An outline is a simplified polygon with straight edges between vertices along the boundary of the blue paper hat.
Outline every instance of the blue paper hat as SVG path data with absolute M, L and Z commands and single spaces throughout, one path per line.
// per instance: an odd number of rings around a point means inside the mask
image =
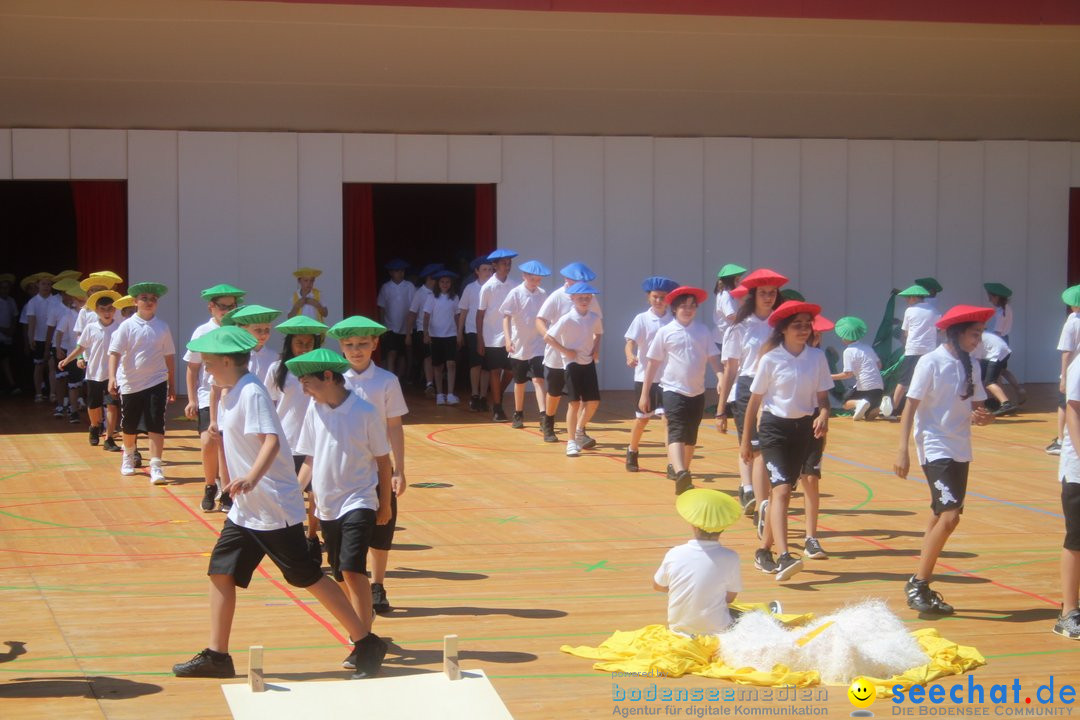
M 490 259 L 486 256 L 480 256 L 471 261 L 469 266 L 471 270 L 476 271 L 481 265 L 486 264 L 490 264 Z
M 551 276 L 551 270 L 542 263 L 536 260 L 531 260 L 519 265 L 518 268 L 521 272 L 541 276 Z
M 418 277 L 422 279 L 432 275 L 444 269 L 444 265 L 441 263 L 430 263 L 422 268 L 418 274 Z
M 567 294 L 598 294 L 598 290 L 586 282 L 577 282 L 566 289 Z
M 408 267 L 408 263 L 400 258 L 396 258 L 391 260 L 384 265 L 384 268 L 388 271 L 406 270 Z
M 590 282 L 596 279 L 597 275 L 586 264 L 579 262 L 572 262 L 564 267 L 560 272 L 563 277 L 579 282 Z
M 645 279 L 642 284 L 642 289 L 646 292 L 658 291 L 667 293 L 679 287 L 678 283 L 668 278 L 661 276 L 652 276 Z
M 438 271 L 431 274 L 431 277 L 435 279 L 439 279 L 443 277 L 449 277 L 455 279 L 459 277 L 457 273 L 449 270 L 444 269 Z
M 488 260 L 493 261 L 504 258 L 513 258 L 519 254 L 515 251 L 507 249 L 497 249 L 488 255 Z

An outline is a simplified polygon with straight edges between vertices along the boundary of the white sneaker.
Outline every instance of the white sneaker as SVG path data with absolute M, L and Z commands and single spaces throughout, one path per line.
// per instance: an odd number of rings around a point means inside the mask
M 134 455 L 130 454 L 125 451 L 122 457 L 121 470 L 121 474 L 125 476 L 130 476 L 135 474 L 134 459 Z
M 447 398 L 445 394 L 436 394 L 436 405 L 447 405 Z
M 580 455 L 580 449 L 577 443 L 573 440 L 568 440 L 566 446 L 566 456 L 571 457 L 576 457 Z
M 885 417 L 892 417 L 894 409 L 893 403 L 891 399 L 888 395 L 883 396 L 883 397 L 879 407 L 881 415 Z
M 448 393 L 446 396 L 446 405 L 457 405 L 460 401 L 459 397 L 452 393 Z
M 150 462 L 150 484 L 155 485 L 162 485 L 167 484 L 167 480 L 163 471 L 163 466 L 160 458 L 153 458 Z
M 853 420 L 858 421 L 865 420 L 866 415 L 870 407 L 870 402 L 865 399 L 861 399 L 856 402 L 853 416 Z

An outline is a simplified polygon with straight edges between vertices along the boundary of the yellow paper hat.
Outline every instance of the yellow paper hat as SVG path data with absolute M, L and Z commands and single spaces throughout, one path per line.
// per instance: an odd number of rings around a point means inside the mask
M 125 295 L 113 302 L 115 307 L 120 310 L 130 307 L 135 307 L 136 303 L 134 299 L 131 295 Z
M 318 269 L 309 267 L 303 267 L 296 270 L 293 274 L 295 278 L 308 277 L 318 278 L 322 273 L 322 271 Z
M 98 271 L 91 274 L 80 282 L 80 287 L 88 292 L 93 287 L 100 286 L 106 289 L 111 289 L 122 282 L 122 278 L 110 271 Z
M 117 292 L 112 290 L 101 290 L 90 295 L 87 299 L 87 307 L 91 310 L 95 310 L 97 306 L 97 302 L 102 298 L 111 298 L 114 305 L 121 299 L 121 295 Z
M 82 292 L 78 282 L 70 278 L 62 278 L 54 282 L 53 289 L 69 294 L 72 294 L 76 291 Z
M 54 277 L 54 283 L 61 280 L 68 279 L 77 280 L 81 277 L 81 273 L 76 270 L 65 270 L 55 276 Z
M 16 279 L 14 275 L 10 273 L 4 273 L 0 275 L 0 282 L 6 282 L 14 284 Z
M 676 508 L 681 517 L 695 527 L 710 533 L 723 531 L 735 523 L 742 516 L 742 509 L 738 502 L 727 494 L 715 490 L 703 488 L 695 488 L 682 493 L 676 501 Z

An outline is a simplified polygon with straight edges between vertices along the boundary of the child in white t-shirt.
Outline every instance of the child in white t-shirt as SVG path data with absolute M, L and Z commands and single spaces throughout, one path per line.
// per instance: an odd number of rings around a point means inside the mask
M 546 346 L 543 336 L 537 332 L 536 317 L 546 298 L 546 292 L 540 285 L 543 278 L 551 275 L 551 270 L 538 261 L 532 260 L 519 265 L 524 280 L 509 292 L 499 309 L 502 315 L 504 343 L 510 360 L 514 384 L 514 412 L 511 426 L 516 429 L 524 428 L 525 385 L 531 378 L 541 419 L 539 428 L 546 430 L 545 413 L 546 386 L 544 381 L 543 356 Z
M 102 423 L 103 407 L 107 417 L 104 451 L 117 452 L 121 450 L 114 438 L 118 428 L 119 418 L 116 398 L 107 392 L 109 344 L 113 333 L 119 325 L 115 318 L 114 302 L 120 299 L 120 294 L 110 290 L 103 290 L 95 293 L 88 298 L 87 305 L 95 309 L 96 319 L 85 324 L 79 336 L 78 345 L 57 364 L 61 371 L 81 355 L 85 355 L 85 373 L 87 388 L 87 403 L 90 426 L 89 433 L 89 442 L 91 446 L 99 445 Z
M 453 286 L 458 274 L 448 270 L 442 270 L 431 276 L 436 283 L 431 296 L 426 300 L 423 311 L 424 344 L 430 348 L 431 365 L 435 384 L 437 405 L 456 405 L 460 400 L 454 393 L 457 370 L 456 355 L 465 342 L 459 330 L 457 319 L 459 298 Z
M 377 299 L 380 322 L 388 328 L 382 343 L 384 366 L 401 379 L 405 378 L 406 366 L 406 336 L 411 334 L 411 330 L 407 325 L 409 308 L 416 290 L 415 286 L 404 278 L 409 264 L 401 259 L 393 259 L 383 266 L 391 278 L 380 287 Z
M 55 311 L 49 321 L 54 331 L 52 337 L 52 362 L 57 362 L 65 357 L 79 343 L 74 328 L 86 299 L 86 294 L 74 279 L 65 279 L 55 286 L 63 292 L 61 304 Z M 57 367 L 54 376 L 54 386 L 58 404 L 54 412 L 54 417 L 62 417 L 66 413 L 71 424 L 80 422 L 78 402 L 81 398 L 81 393 L 84 376 L 83 368 L 76 363 L 63 370 Z
M 1007 370 L 1011 349 L 1004 339 L 992 331 L 988 330 L 983 333 L 979 347 L 972 353 L 972 357 L 979 360 L 984 387 L 988 395 L 986 406 L 995 416 L 1009 415 L 1017 411 L 1017 404 L 1010 400 L 1007 394 L 999 381 Z
M 254 304 L 243 305 L 222 317 L 222 325 L 234 325 L 239 326 L 252 335 L 258 343 L 251 354 L 251 358 L 248 367 L 250 372 L 260 379 L 265 377 L 268 369 L 278 358 L 278 354 L 267 343 L 271 334 L 271 324 L 282 312 L 265 306 Z
M 659 276 L 645 278 L 642 284 L 649 306 L 647 310 L 635 316 L 624 335 L 626 342 L 624 349 L 627 366 L 634 370 L 634 397 L 639 398 L 643 390 L 649 347 L 658 330 L 671 321 L 673 316 L 669 310 L 667 295 L 679 285 L 675 281 Z M 650 417 L 662 417 L 664 412 L 662 391 L 658 379 L 663 372 L 662 368 L 658 371 L 657 380 L 649 386 L 650 412 L 646 413 L 637 408 L 635 412 L 636 421 L 632 429 L 626 453 L 625 468 L 631 472 L 639 471 L 638 457 L 640 441 Z
M 479 306 L 480 290 L 493 273 L 493 266 L 486 256 L 475 258 L 470 265 L 475 274 L 475 281 L 467 283 L 462 290 L 459 303 L 458 328 L 464 339 L 466 353 L 468 357 L 471 395 L 468 410 L 486 413 L 489 409 L 487 398 L 490 373 L 483 366 L 483 356 L 477 350 L 477 332 L 476 317 Z
M 738 311 L 739 301 L 731 292 L 739 285 L 740 279 L 747 269 L 735 263 L 728 263 L 719 270 L 714 288 L 715 303 L 713 315 L 714 326 L 713 337 L 718 349 L 722 349 L 723 342 L 728 328 L 734 323 L 735 316 Z
M 433 371 L 429 345 L 423 341 L 423 312 L 428 300 L 433 296 L 436 283 L 435 274 L 443 270 L 444 266 L 440 263 L 431 263 L 422 268 L 418 276 L 422 283 L 413 295 L 410 303 L 406 324 L 410 332 L 405 336 L 409 368 L 408 372 L 412 374 L 418 352 L 422 367 L 422 375 L 425 382 L 425 393 L 434 396 L 436 392 L 433 380 Z
M 1063 324 L 1056 349 L 1060 354 L 1059 390 L 1057 420 L 1058 434 L 1045 449 L 1046 453 L 1052 455 L 1060 455 L 1065 429 L 1066 386 L 1068 370 L 1080 347 L 1080 285 L 1074 285 L 1062 292 L 1061 299 L 1070 311 Z
M 1080 640 L 1080 457 L 1077 452 L 1080 442 L 1080 360 L 1074 360 L 1068 369 L 1066 395 L 1066 425 L 1057 475 L 1061 482 L 1061 502 L 1065 528 L 1060 567 L 1062 598 L 1062 610 L 1053 628 L 1054 633 L 1073 640 Z
M 905 586 L 908 606 L 922 613 L 949 614 L 955 612 L 929 584 L 936 562 L 946 542 L 957 526 L 963 511 L 972 454 L 971 443 L 971 424 L 986 425 L 994 418 L 982 405 L 986 397 L 978 367 L 972 363 L 971 353 L 979 346 L 985 323 L 993 316 L 993 309 L 961 305 L 952 308 L 934 324 L 946 333 L 946 342 L 918 360 L 907 395 L 908 403 L 902 414 L 900 444 L 894 471 L 901 479 L 907 476 L 910 463 L 909 442 L 914 431 L 917 455 L 931 491 L 931 518 L 924 536 L 917 570 Z
M 904 333 L 905 347 L 903 361 L 897 374 L 897 382 L 893 393 L 892 404 L 895 413 L 902 413 L 906 390 L 910 383 L 917 362 L 920 357 L 932 351 L 937 345 L 937 331 L 934 325 L 940 317 L 935 305 L 930 301 L 931 291 L 919 284 L 915 284 L 902 291 L 897 296 L 907 298 L 908 306 L 904 313 L 901 329 Z
M 567 440 L 566 453 L 569 458 L 578 456 L 585 442 L 584 428 L 597 410 L 600 400 L 600 394 L 595 364 L 600 352 L 600 337 L 603 333 L 602 322 L 599 316 L 590 310 L 593 297 L 598 291 L 587 283 L 577 283 L 566 289 L 573 302 L 573 308 L 549 327 L 544 337 L 545 341 L 561 353 L 566 362 L 566 391 L 568 398 L 567 424 L 568 434 L 573 433 L 573 437 Z
M 844 396 L 844 408 L 853 411 L 853 421 L 874 420 L 881 412 L 880 406 L 883 398 L 884 384 L 881 374 L 881 361 L 871 347 L 860 341 L 868 330 L 866 323 L 858 317 L 846 316 L 837 320 L 834 330 L 845 346 L 842 372 L 833 374 L 833 380 L 855 379 L 854 387 Z
M 504 422 L 507 418 L 503 405 L 503 394 L 512 379 L 510 360 L 505 345 L 501 308 L 502 304 L 512 288 L 509 277 L 513 259 L 518 252 L 500 247 L 487 256 L 493 267 L 493 274 L 480 289 L 478 309 L 476 317 L 477 331 L 476 351 L 484 357 L 484 368 L 490 372 L 490 390 L 493 422 Z

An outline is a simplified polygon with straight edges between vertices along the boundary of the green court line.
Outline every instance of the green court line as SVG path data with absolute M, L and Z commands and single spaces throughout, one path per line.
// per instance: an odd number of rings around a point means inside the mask
M 150 537 L 164 539 L 194 540 L 194 536 L 185 536 L 165 535 L 152 533 L 125 531 L 116 531 L 93 528 L 77 528 L 71 525 L 32 518 L 0 510 L 0 515 L 35 524 L 61 528 L 77 530 L 81 533 L 115 536 L 136 537 Z M 205 544 L 205 538 L 202 543 Z
M 1037 563 L 1056 562 L 1057 557 L 1049 557 L 1017 562 L 992 565 L 968 571 L 949 571 L 944 574 L 974 574 L 978 575 L 990 570 L 1019 566 Z
M 1074 647 L 1070 648 L 1060 649 L 1045 651 L 1037 651 L 1014 653 L 1008 653 L 983 656 L 987 659 L 994 659 L 1010 657 L 1019 657 L 1068 653 L 1073 653 L 1080 652 L 1080 647 Z
M 162 676 L 173 677 L 173 672 L 131 671 L 97 670 L 83 670 L 76 668 L 71 670 L 33 669 L 31 672 L 35 674 L 56 674 L 78 676 L 107 676 L 111 677 L 120 676 Z M 15 668 L 0 668 L 0 672 L 9 673 L 25 673 L 27 670 Z

